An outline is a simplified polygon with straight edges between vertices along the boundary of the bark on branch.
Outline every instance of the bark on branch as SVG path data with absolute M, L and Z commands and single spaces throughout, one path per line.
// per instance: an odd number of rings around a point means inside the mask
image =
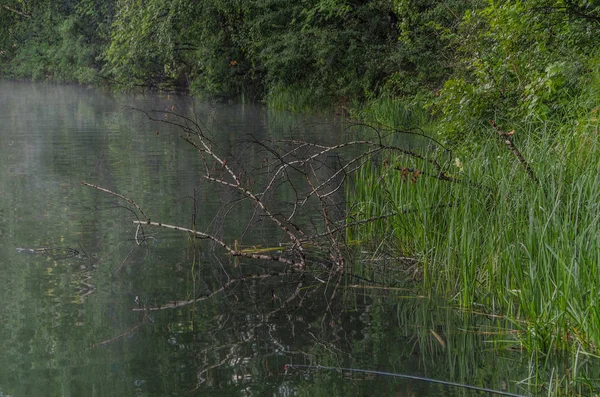
M 2 5 L 3 8 L 9 11 L 24 17 L 27 18 L 31 18 L 31 15 L 13 8 L 6 5 Z
M 202 239 L 207 239 L 212 241 L 226 250 L 231 255 L 235 257 L 242 257 L 246 258 L 279 262 L 290 266 L 298 270 L 305 268 L 303 264 L 280 256 L 245 252 L 234 248 L 227 244 L 223 241 L 209 234 L 182 227 L 179 226 L 166 224 L 158 222 L 151 222 L 133 221 L 134 224 L 141 225 L 146 225 L 165 228 L 191 234 L 197 238 Z
M 512 135 L 514 134 L 514 130 L 509 132 L 506 132 L 500 129 L 494 120 L 490 120 L 489 123 L 495 130 L 509 149 L 510 149 L 523 167 L 529 176 L 536 184 L 540 184 L 539 180 L 536 176 L 532 168 L 515 145 L 512 139 Z

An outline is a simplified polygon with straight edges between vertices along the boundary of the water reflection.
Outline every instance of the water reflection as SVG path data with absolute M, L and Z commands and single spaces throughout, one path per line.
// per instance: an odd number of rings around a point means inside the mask
M 390 276 L 392 267 L 371 268 L 372 276 L 380 273 L 399 282 L 384 288 L 349 275 L 332 299 L 334 282 L 326 285 L 310 274 L 271 275 L 286 269 L 245 260 L 231 261 L 208 244 L 192 241 L 174 230 L 147 230 L 150 245 L 136 246 L 133 214 L 117 198 L 80 185 L 80 181 L 92 182 L 133 198 L 154 217 L 189 227 L 217 230 L 224 235 L 238 236 L 252 220 L 251 204 L 228 205 L 232 195 L 200 182 L 202 166 L 193 149 L 181 142 L 178 131 L 149 122 L 141 114 L 125 110 L 129 106 L 145 109 L 172 109 L 198 115 L 219 145 L 260 164 L 263 158 L 243 144 L 250 132 L 255 140 L 303 135 L 333 142 L 344 139 L 343 127 L 318 118 L 307 123 L 301 116 L 270 112 L 255 106 L 222 106 L 199 104 L 183 97 L 113 95 L 80 87 L 0 82 L 0 222 L 0 317 L 0 395 L 124 396 L 211 395 L 337 395 L 464 396 L 480 394 L 440 385 L 364 374 L 299 369 L 284 371 L 285 364 L 296 364 L 359 368 L 418 375 L 526 394 L 530 370 L 526 357 L 514 349 L 516 337 L 508 321 L 449 308 L 423 293 L 406 273 Z M 247 244 L 267 244 L 277 240 L 278 232 L 259 223 L 246 238 Z M 65 251 L 34 251 L 46 247 Z

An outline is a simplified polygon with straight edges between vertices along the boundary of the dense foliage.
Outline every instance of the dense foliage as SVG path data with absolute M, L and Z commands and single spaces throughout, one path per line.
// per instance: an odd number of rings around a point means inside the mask
M 378 101 L 394 101 L 425 108 L 437 118 L 448 140 L 455 140 L 477 130 L 491 118 L 522 122 L 554 120 L 569 112 L 589 111 L 596 105 L 588 100 L 575 101 L 598 87 L 596 77 L 600 62 L 600 2 L 593 0 L 555 0 L 517 1 L 452 0 L 441 2 L 430 0 L 306 0 L 294 3 L 271 0 L 209 0 L 201 2 L 147 0 L 91 0 L 37 1 L 5 0 L 0 1 L 0 72 L 3 76 L 22 79 L 71 81 L 88 84 L 189 90 L 206 98 L 266 100 L 273 106 L 300 110 L 334 105 L 367 104 L 367 110 Z
M 490 119 L 506 121 L 515 127 L 557 123 L 562 127 L 577 121 L 577 113 L 589 114 L 598 104 L 600 61 L 598 50 L 600 42 L 600 1 L 551 1 L 543 0 L 526 2 L 505 1 L 492 3 L 477 12 L 467 11 L 459 29 L 458 57 L 459 62 L 454 69 L 452 77 L 446 81 L 441 92 L 441 100 L 434 105 L 444 122 L 443 129 L 455 139 L 457 134 L 476 132 L 480 134 Z
M 385 91 L 393 95 L 412 95 L 422 87 L 438 88 L 451 71 L 449 37 L 457 30 L 465 10 L 474 7 L 473 2 L 452 0 L 443 4 L 429 0 L 413 2 L 397 0 L 310 0 L 298 2 L 283 2 L 272 0 L 210 0 L 201 2 L 118 0 L 107 1 L 89 0 L 23 2 L 18 0 L 1 0 L 0 62 L 3 75 L 9 77 L 105 84 L 119 83 L 127 87 L 190 88 L 197 94 L 219 98 L 247 97 L 257 99 L 286 94 L 337 103 L 347 103 L 351 100 L 370 98 Z
M 362 169 L 347 197 L 354 205 L 350 218 L 362 223 L 348 237 L 373 244 L 379 251 L 385 246 L 405 257 L 416 258 L 422 265 L 418 269 L 428 291 L 436 291 L 463 307 L 484 308 L 511 319 L 520 329 L 519 338 L 524 348 L 549 355 L 555 351 L 587 352 L 597 355 L 600 351 L 600 323 L 594 298 L 600 291 L 597 225 L 600 114 L 600 1 L 490 1 L 465 10 L 456 29 L 441 30 L 449 57 L 435 69 L 442 72 L 442 84 L 427 95 L 426 85 L 419 81 L 416 96 L 410 97 L 384 91 L 364 107 L 363 116 L 394 126 L 420 125 L 439 135 L 445 146 L 431 140 L 421 146 L 434 147 L 426 161 L 415 156 L 393 154 L 375 159 Z M 429 111 L 430 123 L 413 115 L 416 102 Z M 584 381 L 565 376 L 556 383 L 563 386 Z M 441 178 L 440 168 L 453 178 Z M 367 223 L 364 219 L 379 219 L 383 220 Z

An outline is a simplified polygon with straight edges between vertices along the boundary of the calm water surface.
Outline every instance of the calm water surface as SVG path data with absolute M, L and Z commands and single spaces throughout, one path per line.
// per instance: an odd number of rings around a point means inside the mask
M 420 295 L 399 288 L 383 290 L 346 286 L 328 308 L 323 287 L 306 284 L 304 300 L 284 308 L 279 298 L 296 289 L 297 277 L 238 282 L 202 301 L 180 308 L 146 312 L 133 309 L 210 294 L 233 277 L 253 273 L 269 265 L 230 260 L 218 251 L 191 241 L 183 234 L 166 230 L 152 230 L 148 246 L 135 245 L 134 215 L 120 200 L 79 184 L 85 180 L 131 197 L 155 220 L 190 227 L 196 196 L 198 229 L 218 231 L 227 240 L 241 234 L 253 209 L 245 204 L 229 206 L 231 195 L 201 182 L 201 164 L 193 149 L 178 139 L 178 131 L 151 122 L 127 107 L 174 110 L 199 117 L 221 146 L 236 152 L 249 134 L 258 140 L 303 135 L 315 140 L 344 140 L 343 128 L 325 119 L 307 119 L 254 106 L 212 106 L 166 95 L 125 96 L 72 86 L 0 82 L 0 396 L 188 396 L 192 395 L 299 396 L 474 396 L 482 393 L 441 385 L 377 375 L 305 368 L 283 369 L 288 364 L 348 367 L 422 376 L 526 394 L 526 389 L 517 383 L 528 378 L 527 358 L 510 349 L 515 339 L 509 334 L 498 334 L 498 323 L 484 316 L 457 312 Z M 279 233 L 259 223 L 244 239 L 253 245 L 275 241 Z M 244 157 L 260 162 L 260 155 L 242 145 Z M 215 214 L 227 213 L 223 220 L 215 223 Z

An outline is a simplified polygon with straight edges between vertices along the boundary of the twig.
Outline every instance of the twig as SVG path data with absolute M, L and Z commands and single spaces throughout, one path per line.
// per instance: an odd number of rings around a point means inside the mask
M 131 309 L 134 311 L 154 311 L 179 308 L 209 299 L 225 290 L 234 283 L 252 280 L 260 280 L 275 277 L 288 276 L 294 274 L 293 272 L 273 272 L 273 273 L 253 275 L 232 279 L 230 279 L 220 287 L 210 292 L 190 300 L 174 301 L 165 303 L 165 304 L 149 307 L 137 308 Z M 290 300 L 294 298 L 297 294 L 295 292 Z
M 529 176 L 535 183 L 539 185 L 540 183 L 533 170 L 529 163 L 525 159 L 521 153 L 516 147 L 513 142 L 511 137 L 514 132 L 510 133 L 501 130 L 493 119 L 488 122 L 496 131 L 510 150 L 512 151 L 515 156 L 524 168 Z
M 404 209 L 404 210 L 395 212 L 372 217 L 367 219 L 362 220 L 349 223 L 345 223 L 331 230 L 331 233 L 335 233 L 356 226 L 364 224 L 373 222 L 395 216 L 404 215 L 415 212 L 421 211 L 417 209 Z M 307 242 L 312 241 L 316 239 L 321 237 L 328 236 L 330 232 L 329 231 L 310 236 L 302 241 Z M 452 207 L 458 204 L 456 203 L 450 203 L 446 204 L 435 205 L 428 207 L 429 210 L 433 210 L 448 207 Z
M 494 394 L 515 397 L 525 397 L 525 396 L 518 394 L 486 388 L 451 382 L 418 376 L 401 374 L 381 371 L 368 370 L 353 368 L 330 367 L 326 366 L 316 365 L 286 364 L 284 367 L 285 371 L 292 368 L 303 368 L 310 369 L 329 370 L 342 371 L 367 374 L 379 375 L 409 379 L 422 381 L 430 383 L 434 383 L 480 391 L 492 394 Z
M 22 16 L 27 18 L 31 18 L 31 15 L 24 12 L 10 7 L 6 5 L 3 5 L 1 6 L 7 10 Z
M 112 338 L 96 343 L 91 346 L 91 348 L 96 348 L 96 347 L 111 343 L 120 339 L 134 332 L 141 327 L 147 323 L 147 318 L 148 318 L 145 314 L 142 322 L 120 334 Z
M 212 235 L 179 226 L 166 224 L 158 222 L 149 222 L 133 221 L 134 224 L 145 224 L 151 226 L 161 227 L 174 230 L 180 231 L 191 234 L 198 238 L 211 240 L 226 250 L 232 256 L 249 258 L 250 259 L 267 260 L 280 262 L 290 266 L 296 269 L 304 269 L 305 267 L 302 261 L 301 263 L 279 256 L 250 253 L 233 248 L 228 244 Z
M 340 242 L 338 237 L 335 236 L 332 230 L 331 223 L 329 219 L 329 214 L 327 210 L 326 201 L 325 203 L 326 198 L 319 193 L 319 189 L 315 188 L 308 174 L 306 178 L 308 184 L 312 189 L 312 190 L 317 196 L 321 204 L 321 210 L 324 223 L 329 237 L 331 241 L 331 247 L 333 251 L 330 255 L 330 258 L 336 266 L 336 271 L 343 272 L 345 267 L 345 263 L 344 258 L 340 250 L 339 245 Z M 315 170 L 311 168 L 314 176 L 318 183 L 318 178 Z
M 81 182 L 82 185 L 88 186 L 98 190 L 109 194 L 119 198 L 126 201 L 132 205 L 139 210 L 139 211 L 144 218 L 149 223 L 150 219 L 144 212 L 140 206 L 131 199 L 127 197 L 120 194 L 114 192 L 110 190 L 90 183 L 85 182 Z
M 399 171 L 405 171 L 409 173 L 414 173 L 418 171 L 420 175 L 429 177 L 444 181 L 455 183 L 462 183 L 463 181 L 462 179 L 449 175 L 444 172 L 432 173 L 418 169 L 408 168 L 397 166 L 393 168 Z M 480 187 L 479 185 L 471 184 L 476 187 Z

